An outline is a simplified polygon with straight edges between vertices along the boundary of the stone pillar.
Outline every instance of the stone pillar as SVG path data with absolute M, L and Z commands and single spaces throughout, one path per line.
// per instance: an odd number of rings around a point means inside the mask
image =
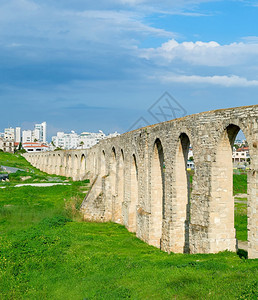
M 251 167 L 248 173 L 248 207 L 247 211 L 248 219 L 248 258 L 253 259 L 258 259 L 258 136 L 257 129 L 258 125 L 257 123 L 253 125 L 256 130 L 253 130 L 254 134 L 251 145 L 249 143 L 251 163 Z

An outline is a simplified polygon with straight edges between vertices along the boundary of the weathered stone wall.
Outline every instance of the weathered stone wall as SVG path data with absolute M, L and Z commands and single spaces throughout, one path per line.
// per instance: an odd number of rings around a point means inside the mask
M 70 176 L 77 181 L 88 177 L 93 181 L 92 189 L 85 199 L 81 208 L 86 220 L 105 221 L 113 221 L 124 225 L 141 239 L 168 252 L 209 253 L 215 253 L 226 250 L 236 251 L 236 244 L 234 224 L 234 203 L 232 189 L 232 144 L 240 128 L 244 132 L 250 148 L 251 165 L 248 174 L 248 251 L 250 258 L 258 258 L 258 236 L 257 232 L 258 190 L 258 105 L 254 106 L 219 110 L 193 115 L 133 131 L 115 138 L 104 140 L 92 148 L 86 151 L 62 151 L 34 154 L 25 154 L 26 159 L 40 169 L 49 173 Z M 189 180 L 186 170 L 187 154 L 190 143 L 193 147 L 195 170 L 191 194 Z

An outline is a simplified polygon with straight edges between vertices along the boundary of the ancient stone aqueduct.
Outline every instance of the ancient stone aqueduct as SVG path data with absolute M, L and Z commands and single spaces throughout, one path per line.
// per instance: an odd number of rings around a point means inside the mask
M 90 179 L 92 184 L 89 192 L 82 204 L 81 209 L 86 220 L 106 222 L 111 221 L 125 225 L 129 231 L 135 232 L 137 237 L 148 243 L 168 252 L 183 253 L 215 253 L 226 250 L 236 251 L 236 242 L 234 224 L 234 201 L 232 187 L 232 145 L 240 128 L 249 143 L 251 163 L 248 173 L 248 252 L 249 258 L 258 258 L 258 217 L 258 105 L 252 106 L 212 111 L 197 114 L 136 130 L 111 139 L 107 139 L 88 150 L 81 150 L 59 151 L 31 154 L 25 154 L 26 159 L 34 166 L 47 173 L 68 176 L 75 180 Z M 186 167 L 189 144 L 193 147 L 195 170 L 191 189 Z

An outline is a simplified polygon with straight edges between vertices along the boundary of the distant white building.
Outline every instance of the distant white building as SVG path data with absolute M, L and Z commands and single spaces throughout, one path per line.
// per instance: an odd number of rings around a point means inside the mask
M 20 143 L 21 141 L 21 128 L 19 127 L 14 128 L 10 127 L 11 128 L 5 128 L 4 133 L 0 135 L 3 138 L 7 141 L 14 141 L 16 143 Z
M 41 142 L 46 143 L 47 126 L 46 122 L 44 122 L 40 124 L 35 124 L 34 133 L 34 135 L 35 139 L 36 139 Z
M 249 148 L 247 147 L 244 147 L 236 149 L 234 147 L 233 152 L 232 159 L 233 163 L 247 163 L 250 159 Z
M 105 137 L 108 138 L 112 138 L 116 137 L 120 135 L 118 132 L 113 132 L 115 133 L 112 133 Z
M 32 130 L 23 130 L 22 133 L 22 141 L 23 145 L 25 143 L 29 143 L 34 142 L 33 139 L 33 134 Z
M 108 138 L 115 137 L 119 135 L 120 134 L 116 132 L 107 136 L 105 134 L 103 131 L 99 130 L 99 132 L 95 133 L 88 132 L 84 132 L 79 135 L 73 131 L 70 132 L 72 133 L 57 132 L 57 135 L 52 137 L 52 144 L 51 149 L 60 148 L 67 150 L 68 149 L 86 149 L 90 148 L 95 145 L 101 140 Z
M 193 159 L 193 150 L 191 145 L 190 144 L 188 155 L 188 159 L 189 161 L 192 157 Z
M 16 143 L 20 143 L 21 141 L 21 127 L 16 127 L 15 130 L 15 141 Z
M 22 131 L 22 142 L 24 143 L 39 142 L 46 143 L 47 126 L 46 122 L 44 122 L 40 124 L 35 124 L 34 130 L 26 130 Z
M 77 148 L 79 144 L 79 138 L 78 134 L 73 131 L 70 132 L 72 133 L 57 132 L 57 136 L 53 136 L 52 139 L 52 144 L 54 148 L 61 148 L 66 150 L 71 149 L 77 149 Z
M 6 141 L 10 141 L 10 140 L 14 141 L 15 139 L 15 129 L 11 127 L 9 128 L 5 128 L 4 134 L 4 138 Z
M 103 133 L 100 129 L 98 133 L 82 132 L 79 138 L 79 144 L 80 148 L 85 149 L 91 148 L 91 147 L 95 145 L 101 140 L 105 139 L 106 137 L 107 136 Z
M 43 152 L 48 150 L 48 146 L 43 144 L 39 142 L 29 142 L 27 143 L 23 143 L 23 148 L 28 152 Z
M 97 144 L 101 140 L 109 138 L 113 138 L 120 135 L 118 132 L 112 133 L 107 136 L 106 137 L 105 133 L 102 131 L 100 129 L 98 133 L 82 132 L 79 138 L 79 147 L 82 149 L 87 149 L 92 147 Z
M 5 140 L 4 138 L 0 138 L 0 149 L 4 151 L 5 152 L 14 153 L 15 146 L 14 144 L 14 140 Z

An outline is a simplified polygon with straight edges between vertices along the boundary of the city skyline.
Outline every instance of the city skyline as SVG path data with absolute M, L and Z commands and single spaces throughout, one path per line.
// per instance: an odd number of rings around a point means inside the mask
M 48 124 L 45 122 L 40 123 L 34 122 L 33 126 L 29 128 L 24 128 L 16 126 L 10 126 L 0 129 L 0 136 L 7 140 L 13 140 L 18 143 L 22 142 L 23 143 L 33 142 L 35 141 L 45 143 L 51 143 L 56 136 L 57 135 L 67 135 L 67 136 L 75 134 L 77 136 L 84 136 L 89 134 L 97 136 L 99 135 L 108 138 L 116 136 L 120 134 L 117 132 L 109 133 L 105 134 L 101 129 L 96 132 L 89 132 L 85 130 L 79 134 L 71 129 L 66 132 L 58 131 L 53 135 L 48 134 L 47 127 L 48 129 Z

